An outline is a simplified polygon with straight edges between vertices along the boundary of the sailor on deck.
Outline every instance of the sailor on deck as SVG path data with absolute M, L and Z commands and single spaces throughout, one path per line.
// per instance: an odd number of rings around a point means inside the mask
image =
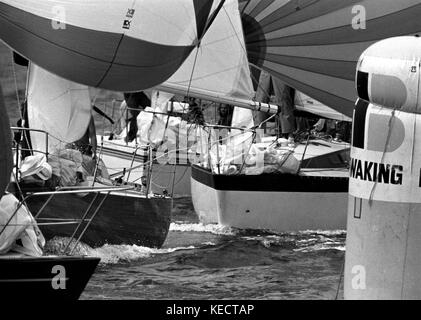
M 94 118 L 91 114 L 91 118 L 87 129 L 84 135 L 78 140 L 73 143 L 74 147 L 79 150 L 82 154 L 90 156 L 95 159 L 96 155 L 97 143 L 96 130 L 95 125 Z

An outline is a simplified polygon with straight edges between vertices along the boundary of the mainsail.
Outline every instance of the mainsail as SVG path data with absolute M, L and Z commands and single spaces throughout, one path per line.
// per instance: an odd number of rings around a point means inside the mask
M 418 0 L 270 0 L 240 0 L 240 5 L 249 60 L 253 64 L 258 68 L 265 70 L 296 89 L 351 118 L 357 96 L 354 81 L 357 61 L 362 52 L 374 42 L 389 37 L 414 34 L 421 31 L 421 4 Z
M 211 21 L 212 15 L 220 1 L 181 0 L 118 0 L 0 0 L 0 39 L 29 60 L 49 71 L 62 77 L 81 84 L 118 91 L 138 91 L 152 87 L 165 81 L 176 71 L 193 50 L 202 37 Z
M 91 117 L 91 103 L 89 89 L 87 86 L 72 82 L 57 76 L 31 63 L 28 74 L 27 102 L 28 114 L 28 124 L 31 129 L 36 129 L 48 132 L 50 135 L 48 142 L 48 150 L 50 153 L 57 149 L 64 147 L 63 143 L 68 143 L 73 142 L 81 138 L 86 131 Z M 34 150 L 44 151 L 46 146 L 46 141 L 45 134 L 33 131 L 31 131 L 31 143 Z

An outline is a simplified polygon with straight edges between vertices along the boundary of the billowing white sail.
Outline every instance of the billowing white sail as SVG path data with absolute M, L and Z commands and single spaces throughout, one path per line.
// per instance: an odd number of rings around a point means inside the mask
M 223 6 L 201 41 L 200 46 L 193 50 L 187 59 L 176 73 L 165 82 L 157 87 L 165 91 L 180 94 L 199 97 L 205 99 L 230 103 L 234 97 L 235 98 L 250 100 L 254 97 L 254 90 L 252 84 L 245 45 L 240 14 L 237 0 L 226 0 Z
M 31 129 L 43 130 L 49 133 L 51 136 L 48 142 L 48 148 L 50 154 L 56 149 L 64 147 L 63 143 L 68 143 L 73 142 L 81 138 L 87 130 L 91 115 L 91 101 L 88 87 L 67 80 L 59 77 L 31 63 L 29 70 L 29 75 L 27 92 L 28 124 Z M 45 134 L 35 132 L 31 132 L 31 140 L 33 149 L 36 150 L 44 151 L 46 146 Z

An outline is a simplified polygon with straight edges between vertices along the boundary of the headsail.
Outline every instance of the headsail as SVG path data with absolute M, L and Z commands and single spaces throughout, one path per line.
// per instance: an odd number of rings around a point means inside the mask
M 238 0 L 226 0 L 218 14 L 202 40 L 199 47 L 195 48 L 177 72 L 169 79 L 157 88 L 165 91 L 180 94 L 200 97 L 204 99 L 223 101 L 234 98 L 249 100 L 253 98 L 254 94 L 245 46 L 240 14 L 238 8 Z
M 357 96 L 354 83 L 356 65 L 359 57 L 366 48 L 376 41 L 393 36 L 413 34 L 421 32 L 421 4 L 419 0 L 271 0 L 240 0 L 240 9 L 242 16 L 248 54 L 250 62 L 276 76 L 289 85 L 300 91 L 346 115 L 351 118 Z
M 28 122 L 30 129 L 37 129 L 47 131 L 51 136 L 48 142 L 48 148 L 50 153 L 55 149 L 63 147 L 62 142 L 68 143 L 76 141 L 83 136 L 87 129 L 91 116 L 91 103 L 89 89 L 87 86 L 78 84 L 59 77 L 31 63 L 29 70 L 27 94 Z M 46 144 L 45 135 L 37 132 L 31 132 L 31 143 L 34 150 L 44 151 Z
M 118 91 L 137 91 L 152 87 L 167 80 L 179 67 L 192 51 L 204 33 L 209 20 L 212 15 L 213 1 L 185 0 L 121 0 L 117 1 L 113 0 L 0 0 L 0 38 L 16 51 L 43 68 L 64 78 L 93 87 L 98 87 Z

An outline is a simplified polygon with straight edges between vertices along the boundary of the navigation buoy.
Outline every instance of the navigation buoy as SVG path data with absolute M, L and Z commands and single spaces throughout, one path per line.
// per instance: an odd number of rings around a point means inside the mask
M 360 58 L 357 69 L 357 87 L 359 98 L 354 113 L 353 137 L 351 153 L 350 178 L 346 250 L 344 299 L 421 299 L 421 255 L 419 251 L 421 247 L 421 121 L 420 84 L 421 39 L 414 37 L 397 37 L 378 42 L 367 49 Z

